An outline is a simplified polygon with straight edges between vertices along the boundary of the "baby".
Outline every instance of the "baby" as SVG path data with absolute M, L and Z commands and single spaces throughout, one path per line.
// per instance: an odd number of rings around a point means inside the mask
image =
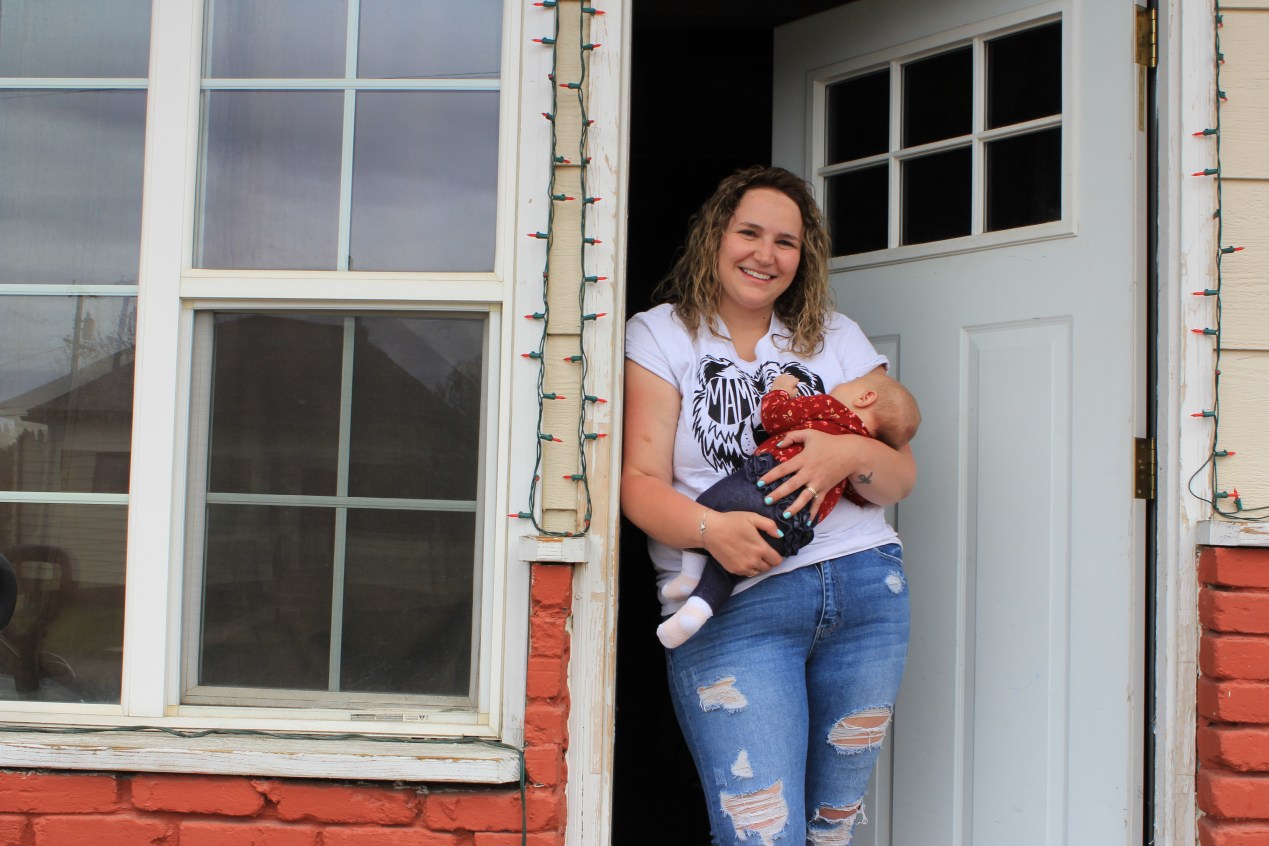
M 784 557 L 792 556 L 813 539 L 813 525 L 826 516 L 843 495 L 860 506 L 869 505 L 845 479 L 824 494 L 817 516 L 811 518 L 809 505 L 793 516 L 784 516 L 800 490 L 773 502 L 757 484 L 771 468 L 801 452 L 801 445 L 778 446 L 786 432 L 810 428 L 834 434 L 857 434 L 877 438 L 896 450 L 908 442 L 917 432 L 921 417 L 915 398 L 896 380 L 878 370 L 834 388 L 827 394 L 798 396 L 798 380 L 790 374 L 779 375 L 761 401 L 761 423 L 769 436 L 744 462 L 741 467 L 703 492 L 696 502 L 717 511 L 750 510 L 774 519 L 782 533 L 780 537 L 762 536 Z M 687 603 L 659 626 L 656 633 L 664 646 L 672 649 L 682 644 L 726 604 L 739 577 L 730 573 L 701 549 L 684 551 L 681 572 L 662 590 L 667 599 L 687 599 Z

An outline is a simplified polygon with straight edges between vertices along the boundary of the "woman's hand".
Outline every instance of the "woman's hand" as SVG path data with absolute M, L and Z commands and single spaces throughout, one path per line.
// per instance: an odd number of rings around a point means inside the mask
M 778 552 L 763 538 L 761 533 L 767 533 L 774 537 L 779 537 L 779 528 L 773 519 L 749 511 L 719 512 L 710 510 L 704 514 L 705 530 L 701 544 L 727 571 L 742 577 L 756 576 L 778 565 L 782 559 Z
M 803 448 L 799 454 L 780 464 L 763 476 L 773 500 L 798 493 L 788 512 L 794 515 L 810 505 L 814 517 L 826 492 L 843 479 L 849 479 L 860 496 L 878 505 L 890 505 L 907 497 L 916 481 L 916 466 L 908 445 L 896 451 L 880 441 L 860 435 L 848 434 L 834 435 L 810 429 L 787 432 L 779 446 L 802 444 Z

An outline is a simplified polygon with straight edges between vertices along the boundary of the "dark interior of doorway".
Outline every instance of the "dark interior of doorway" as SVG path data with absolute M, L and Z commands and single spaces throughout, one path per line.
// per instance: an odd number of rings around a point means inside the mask
M 686 5 L 677 0 L 640 0 L 634 3 L 628 239 L 626 277 L 628 315 L 651 306 L 653 289 L 671 266 L 686 233 L 688 219 L 723 176 L 746 165 L 771 163 L 773 27 L 838 4 L 839 0 L 700 0 Z M 644 534 L 623 521 L 620 548 L 617 676 L 612 846 L 707 846 L 709 839 L 705 802 L 670 706 L 664 672 L 664 658 L 654 630 L 660 619 Z

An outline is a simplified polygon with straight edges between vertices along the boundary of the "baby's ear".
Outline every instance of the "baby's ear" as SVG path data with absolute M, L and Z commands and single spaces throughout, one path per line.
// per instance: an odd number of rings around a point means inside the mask
M 879 397 L 875 390 L 867 390 L 859 395 L 855 402 L 856 407 L 867 407 L 875 403 Z

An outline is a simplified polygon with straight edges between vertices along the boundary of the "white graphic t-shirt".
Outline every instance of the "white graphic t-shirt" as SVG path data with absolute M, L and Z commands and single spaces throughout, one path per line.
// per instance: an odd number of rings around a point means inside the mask
M 888 361 L 878 354 L 856 323 L 841 314 L 833 314 L 823 348 L 814 356 L 804 358 L 785 350 L 786 328 L 773 316 L 769 333 L 758 342 L 754 362 L 740 359 L 729 339 L 714 335 L 704 326 L 694 334 L 687 330 L 674 314 L 672 305 L 664 304 L 629 318 L 626 333 L 626 357 L 676 387 L 682 399 L 673 455 L 674 488 L 693 498 L 733 470 L 765 437 L 760 418 L 760 399 L 781 372 L 797 376 L 803 394 L 825 393 L 836 385 L 862 376 Z M 739 583 L 740 591 L 769 576 L 833 558 L 899 541 L 879 506 L 861 507 L 843 499 L 815 529 L 815 540 L 765 575 Z M 681 551 L 649 538 L 649 548 L 657 573 L 658 590 L 680 570 Z M 662 595 L 663 613 L 673 613 L 682 603 L 666 601 Z M 726 327 L 719 323 L 719 332 L 726 335 Z

